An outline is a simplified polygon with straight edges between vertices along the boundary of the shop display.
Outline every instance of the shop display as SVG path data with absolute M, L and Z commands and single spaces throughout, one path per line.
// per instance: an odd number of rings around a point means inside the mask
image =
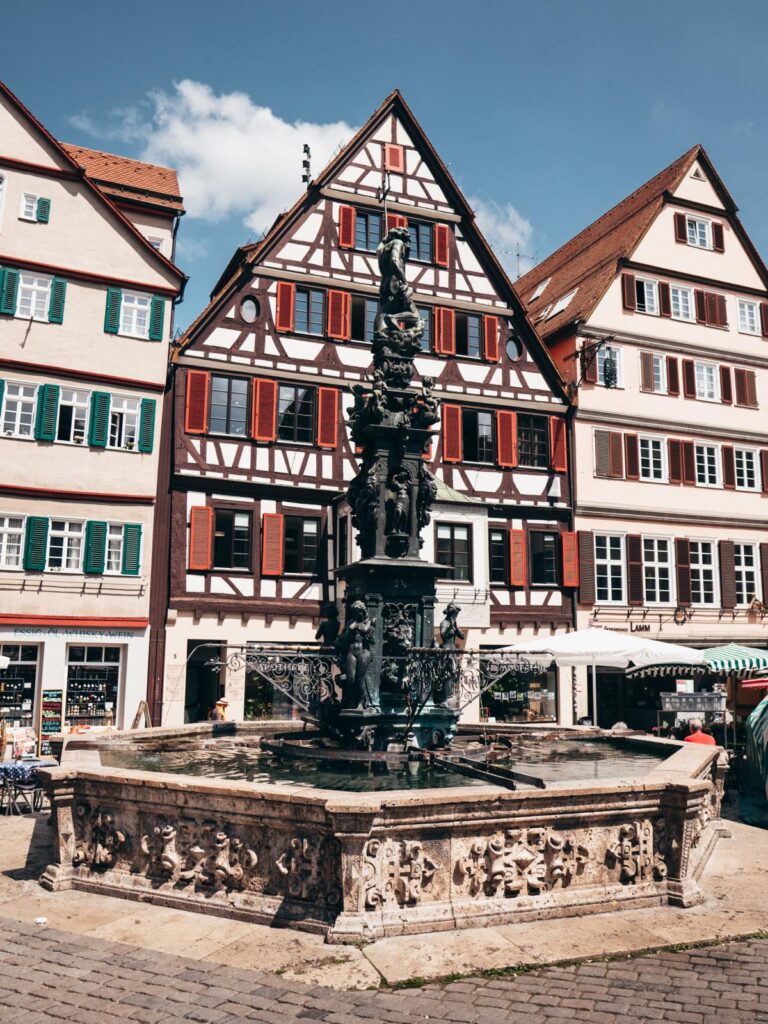
M 99 727 L 115 725 L 116 718 L 120 663 L 120 647 L 73 646 L 69 649 L 67 675 L 66 714 L 66 723 L 70 728 Z
M 33 727 L 35 699 L 35 687 L 37 672 L 37 649 L 34 645 L 0 644 L 0 654 L 10 659 L 10 663 L 6 669 L 0 671 L 0 718 L 4 719 L 10 727 L 19 728 Z

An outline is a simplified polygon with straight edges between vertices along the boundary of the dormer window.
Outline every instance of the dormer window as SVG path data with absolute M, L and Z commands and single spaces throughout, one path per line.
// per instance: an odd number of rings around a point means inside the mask
M 578 289 L 575 289 L 570 292 L 555 302 L 548 310 L 546 314 L 546 319 L 550 319 L 567 309 L 576 294 Z
M 537 299 L 542 295 L 550 281 L 552 277 L 549 277 L 539 283 L 539 284 L 534 291 L 529 300 L 529 303 L 531 303 Z

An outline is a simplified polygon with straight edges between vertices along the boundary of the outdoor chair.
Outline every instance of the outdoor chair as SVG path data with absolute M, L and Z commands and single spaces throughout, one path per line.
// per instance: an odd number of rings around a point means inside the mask
M 38 781 L 32 780 L 28 782 L 11 782 L 11 792 L 9 804 L 9 812 L 15 814 L 23 814 L 25 808 L 31 813 L 37 813 L 42 809 L 44 797 L 43 789 Z

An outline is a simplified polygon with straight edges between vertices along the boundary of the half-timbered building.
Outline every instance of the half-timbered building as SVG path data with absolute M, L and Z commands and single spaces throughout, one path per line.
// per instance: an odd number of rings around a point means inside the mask
M 355 473 L 356 453 L 347 428 L 346 411 L 369 370 L 379 279 L 376 249 L 390 227 L 406 226 L 410 236 L 408 278 L 426 326 L 415 380 L 433 378 L 442 406 L 429 460 L 440 487 L 422 555 L 447 566 L 437 600 L 461 605 L 459 623 L 471 648 L 509 644 L 532 632 L 565 630 L 572 622 L 576 564 L 568 479 L 567 398 L 560 375 L 537 337 L 505 273 L 475 224 L 473 212 L 399 93 L 394 92 L 260 241 L 238 250 L 216 286 L 210 304 L 186 332 L 173 358 L 175 392 L 169 614 L 167 623 L 162 721 L 169 724 L 204 717 L 217 695 L 225 694 L 233 718 L 273 711 L 255 680 L 236 667 L 212 674 L 210 644 L 312 643 L 323 605 L 337 598 L 334 570 L 359 556 L 343 494 Z M 497 707 L 554 717 L 557 682 L 549 678 L 533 682 L 538 698 L 512 692 Z M 559 710 L 567 718 L 572 704 L 566 695 Z

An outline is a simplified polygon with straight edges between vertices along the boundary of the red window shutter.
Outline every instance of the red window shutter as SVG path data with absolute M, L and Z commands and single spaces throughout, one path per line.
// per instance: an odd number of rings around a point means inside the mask
M 514 411 L 504 410 L 497 410 L 496 415 L 497 447 L 497 461 L 499 466 L 506 468 L 514 468 L 517 464 L 517 416 Z
M 611 432 L 609 436 L 609 474 L 611 478 L 623 479 L 624 475 L 623 444 L 623 438 L 621 432 Z
M 760 304 L 761 326 L 762 335 L 767 338 L 768 334 L 768 303 L 764 302 Z
M 328 290 L 328 336 L 337 340 L 349 340 L 351 336 L 350 323 L 350 311 L 351 297 L 350 293 L 336 290 Z
M 676 538 L 675 543 L 677 594 L 678 604 L 682 606 L 690 606 L 691 602 L 690 553 L 690 546 L 687 538 Z
M 645 392 L 654 392 L 653 359 L 652 353 L 640 352 L 641 386 L 641 390 Z
M 283 514 L 265 513 L 262 517 L 262 557 L 261 572 L 263 576 L 279 576 L 283 574 L 284 554 L 284 518 Z
M 562 587 L 576 588 L 580 586 L 579 563 L 579 551 L 578 536 L 576 532 L 564 531 L 562 535 Z
M 720 365 L 721 398 L 722 403 L 731 404 L 733 400 L 733 393 L 731 372 L 728 366 Z M 736 391 L 738 397 L 739 383 L 739 370 L 736 370 Z
M 762 493 L 768 493 L 768 450 L 762 450 L 760 454 L 762 483 Z M 768 600 L 768 592 L 765 593 L 765 599 Z
M 642 606 L 644 602 L 644 583 L 643 578 L 642 539 L 640 535 L 627 535 L 628 601 L 629 606 Z
M 441 224 L 436 224 L 434 228 L 434 236 L 435 264 L 448 267 L 449 262 L 449 226 Z
M 667 356 L 666 362 L 667 366 L 667 391 L 670 396 L 678 396 L 680 392 L 678 362 L 676 357 L 671 356 Z
M 623 307 L 625 310 L 634 311 L 636 308 L 636 280 L 634 275 L 627 273 L 622 273 L 622 297 Z
M 735 489 L 735 459 L 734 448 L 731 446 L 723 446 L 722 451 L 723 483 L 725 489 Z
M 727 303 L 725 295 L 715 295 L 716 311 L 716 326 L 724 327 L 728 327 L 727 310 Z
M 407 228 L 408 224 L 407 217 L 398 214 L 388 213 L 387 216 L 387 231 L 390 231 L 395 228 Z
M 567 472 L 568 468 L 567 457 L 567 430 L 565 418 L 550 417 L 549 422 L 550 463 L 552 469 L 556 472 Z
M 695 365 L 693 360 L 687 359 L 682 359 L 683 390 L 684 397 L 690 399 L 696 399 Z
M 525 587 L 527 583 L 526 530 L 514 529 L 509 529 L 510 570 L 510 586 Z
M 384 147 L 384 169 L 396 173 L 404 173 L 404 151 L 401 145 L 387 143 Z
M 595 476 L 601 478 L 608 478 L 611 476 L 610 447 L 610 440 L 611 436 L 610 432 L 602 430 L 595 430 L 594 434 L 595 454 Z
M 278 282 L 277 287 L 276 316 L 275 322 L 276 330 L 283 332 L 293 332 L 294 325 L 295 284 L 286 282 Z
M 762 599 L 764 602 L 768 601 L 768 542 L 762 542 L 760 546 L 761 572 L 762 580 Z
M 339 208 L 339 248 L 354 248 L 355 242 L 356 212 L 354 207 L 342 204 Z
M 756 373 L 750 370 L 746 372 L 747 402 L 748 407 L 753 408 L 758 408 L 756 381 Z
M 671 300 L 670 285 L 665 282 L 659 282 L 659 299 L 660 315 L 663 317 L 671 317 L 672 313 L 671 306 Z
M 675 240 L 678 242 L 687 244 L 687 227 L 685 214 L 679 213 L 675 213 L 674 216 Z
M 624 435 L 625 444 L 626 466 L 626 479 L 639 480 L 639 444 L 637 435 L 628 433 Z
M 190 508 L 189 549 L 189 557 L 188 566 L 190 570 L 197 571 L 209 570 L 212 566 L 213 524 L 213 508 L 206 506 L 199 506 Z
M 681 441 L 674 439 L 668 439 L 668 446 L 669 480 L 670 484 L 682 484 L 682 456 Z
M 698 289 L 694 289 L 694 300 L 697 323 L 707 323 L 706 293 Z
M 716 252 L 724 252 L 724 229 L 722 223 L 713 222 L 712 225 L 713 250 Z
M 746 373 L 743 369 L 735 368 L 734 371 L 736 404 L 740 406 L 746 406 L 748 402 L 746 378 Z
M 693 441 L 681 441 L 683 480 L 683 484 L 696 486 L 696 473 L 695 450 Z
M 582 373 L 584 382 L 593 384 L 597 383 L 598 378 L 597 365 L 597 360 L 594 356 L 594 352 L 582 347 L 581 354 Z
M 718 297 L 715 293 L 705 292 L 706 321 L 707 325 L 712 326 L 719 326 Z
M 437 354 L 450 355 L 455 354 L 455 315 L 453 309 L 443 308 L 436 308 L 434 319 L 436 337 L 435 342 L 435 350 Z
M 487 361 L 498 362 L 500 359 L 500 339 L 499 322 L 497 316 L 491 316 L 485 315 L 484 318 L 484 356 Z
M 579 593 L 578 600 L 579 604 L 594 605 L 596 596 L 594 562 L 594 540 L 592 531 L 578 531 L 579 566 Z
M 208 371 L 187 370 L 186 385 L 185 432 L 193 434 L 201 434 L 207 430 L 208 399 L 209 393 L 209 375 Z
M 442 427 L 443 459 L 447 462 L 461 462 L 463 457 L 462 446 L 462 411 L 460 406 L 443 404 L 442 409 Z
M 278 389 L 277 382 L 273 380 L 256 378 L 253 382 L 252 389 L 252 420 L 251 433 L 253 438 L 258 441 L 270 442 L 275 440 L 276 436 L 277 403 Z
M 737 601 L 735 571 L 735 546 L 733 541 L 722 539 L 719 543 L 720 581 L 721 585 L 720 592 L 722 609 L 731 609 L 735 608 Z
M 339 393 L 337 389 L 321 387 L 318 390 L 317 423 L 317 443 L 320 448 L 336 448 L 338 440 L 338 405 Z

